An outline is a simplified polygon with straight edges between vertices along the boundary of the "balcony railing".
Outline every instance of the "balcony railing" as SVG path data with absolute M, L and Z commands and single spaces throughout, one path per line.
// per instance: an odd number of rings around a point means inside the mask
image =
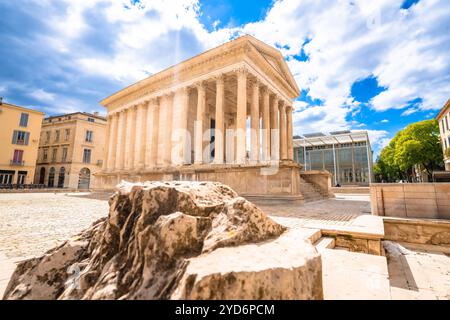
M 10 160 L 10 165 L 15 166 L 23 166 L 25 165 L 25 161 L 14 160 Z

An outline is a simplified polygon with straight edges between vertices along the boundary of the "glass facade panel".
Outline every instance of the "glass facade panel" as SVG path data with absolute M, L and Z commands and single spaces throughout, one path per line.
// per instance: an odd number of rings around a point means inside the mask
M 366 140 L 357 142 L 329 145 L 325 145 L 298 147 L 294 147 L 294 160 L 304 166 L 304 170 L 327 170 L 333 175 L 332 182 L 333 185 L 338 184 L 344 185 L 355 184 L 367 185 L 370 181 L 370 177 L 372 166 L 369 170 L 369 164 L 372 158 L 370 147 L 368 148 Z M 368 149 L 370 158 L 368 160 Z

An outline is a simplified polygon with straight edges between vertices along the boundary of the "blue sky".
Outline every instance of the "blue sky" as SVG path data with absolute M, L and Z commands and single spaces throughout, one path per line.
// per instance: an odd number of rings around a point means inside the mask
M 294 132 L 300 134 L 314 131 L 353 130 L 368 130 L 376 155 L 396 132 L 410 123 L 433 117 L 449 97 L 450 89 L 450 3 L 446 0 L 261 0 L 257 1 L 140 0 L 23 0 L 19 2 L 0 1 L 0 42 L 0 95 L 8 102 L 42 110 L 49 115 L 77 111 L 106 111 L 97 102 L 125 86 L 199 53 L 243 34 L 250 34 L 279 49 L 284 56 L 301 90 L 301 94 L 295 103 Z

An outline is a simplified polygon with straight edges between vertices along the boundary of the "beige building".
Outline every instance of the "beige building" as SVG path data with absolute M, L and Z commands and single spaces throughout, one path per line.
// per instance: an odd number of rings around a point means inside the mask
M 437 122 L 438 121 L 439 125 L 441 141 L 444 158 L 445 168 L 446 171 L 450 171 L 450 98 L 444 106 L 440 111 L 436 117 Z
M 0 161 L 0 185 L 18 184 L 20 185 L 33 183 L 37 153 L 39 144 L 39 136 L 44 113 L 7 103 L 2 103 L 0 99 L 0 140 L 1 144 Z
M 106 127 L 106 119 L 96 114 L 92 114 L 79 112 L 70 114 L 50 117 L 43 119 L 35 179 L 35 183 L 44 184 L 50 188 L 70 188 L 87 189 L 93 186 L 93 174 L 100 171 L 103 161 Z
M 292 123 L 293 101 L 299 94 L 299 89 L 284 59 L 279 51 L 250 36 L 246 35 L 203 53 L 134 84 L 101 101 L 108 111 L 107 149 L 98 187 L 112 187 L 122 179 L 134 181 L 151 180 L 207 180 L 225 182 L 243 195 L 270 195 L 301 197 L 299 187 L 300 165 L 293 162 L 293 144 Z

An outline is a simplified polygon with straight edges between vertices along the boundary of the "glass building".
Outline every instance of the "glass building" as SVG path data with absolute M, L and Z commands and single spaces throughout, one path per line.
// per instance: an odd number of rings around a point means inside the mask
M 294 160 L 303 165 L 303 170 L 327 170 L 333 175 L 332 180 L 332 185 L 357 185 L 366 186 L 373 181 L 373 162 L 372 157 L 373 153 L 368 136 L 367 131 L 360 131 L 356 132 L 346 131 L 339 131 L 335 132 L 331 132 L 327 135 L 322 133 L 318 133 L 306 134 L 301 137 L 294 137 Z

